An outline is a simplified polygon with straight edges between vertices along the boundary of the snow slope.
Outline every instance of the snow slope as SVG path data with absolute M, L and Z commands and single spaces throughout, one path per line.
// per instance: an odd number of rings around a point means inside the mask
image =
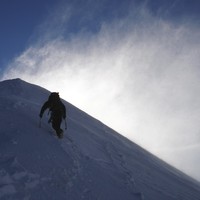
M 67 108 L 67 116 L 68 128 L 62 141 L 56 137 L 52 129 L 47 122 L 48 118 L 47 113 L 42 120 L 42 127 L 39 129 L 39 113 L 41 106 L 48 97 L 50 92 L 38 86 L 27 83 L 19 79 L 0 82 L 0 188 L 0 200 L 79 200 L 83 199 L 88 200 L 194 200 L 200 200 L 200 187 L 199 183 L 175 169 L 138 146 L 95 119 L 75 107 L 64 101 Z

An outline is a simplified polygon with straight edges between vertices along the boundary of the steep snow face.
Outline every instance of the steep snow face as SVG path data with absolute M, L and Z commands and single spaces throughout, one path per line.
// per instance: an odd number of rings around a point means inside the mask
M 146 200 L 195 200 L 200 199 L 200 185 L 196 182 L 180 172 L 165 163 L 135 144 L 131 142 L 103 124 L 75 107 L 64 101 L 67 109 L 67 130 L 65 131 L 63 139 L 58 139 L 55 135 L 51 127 L 48 123 L 48 114 L 46 113 L 41 122 L 41 128 L 39 128 L 39 112 L 42 105 L 47 98 L 50 92 L 40 87 L 25 82 L 19 79 L 5 81 L 0 83 L 0 193 L 0 199 L 27 200 L 78 200 L 82 199 L 89 200 Z

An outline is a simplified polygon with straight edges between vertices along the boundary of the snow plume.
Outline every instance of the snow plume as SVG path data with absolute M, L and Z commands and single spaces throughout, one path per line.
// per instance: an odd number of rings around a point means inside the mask
M 188 172 L 194 177 L 199 179 L 197 170 L 200 165 L 196 155 L 191 158 L 191 151 L 187 151 L 187 147 L 200 144 L 199 138 L 200 130 L 199 126 L 200 110 L 200 86 L 199 82 L 200 70 L 199 66 L 200 48 L 198 41 L 200 34 L 199 27 L 185 23 L 175 24 L 169 21 L 154 16 L 143 6 L 131 8 L 125 17 L 118 13 L 115 19 L 106 21 L 97 17 L 97 24 L 93 25 L 92 30 L 88 30 L 88 25 L 92 20 L 95 10 L 89 12 L 86 4 L 84 14 L 79 10 L 75 12 L 71 6 L 61 6 L 61 10 L 55 12 L 39 28 L 37 34 L 42 36 L 21 54 L 13 60 L 1 78 L 6 79 L 17 77 L 42 86 L 52 91 L 59 91 L 62 98 L 67 100 L 126 136 L 177 167 Z M 80 29 L 73 26 L 73 21 Z M 184 156 L 184 161 L 179 158 Z M 197 167 L 191 170 L 191 166 Z M 80 17 L 85 14 L 83 18 Z

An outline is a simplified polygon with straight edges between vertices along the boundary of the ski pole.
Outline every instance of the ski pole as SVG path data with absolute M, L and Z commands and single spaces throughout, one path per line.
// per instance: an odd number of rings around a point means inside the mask
M 65 123 L 65 130 L 67 130 L 67 125 L 66 118 L 64 119 Z

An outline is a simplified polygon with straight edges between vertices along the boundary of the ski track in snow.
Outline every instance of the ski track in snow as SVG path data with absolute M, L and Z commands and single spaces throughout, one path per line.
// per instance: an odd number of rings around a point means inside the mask
M 77 177 L 79 173 L 80 175 L 81 171 L 81 165 L 79 160 L 81 155 L 76 146 L 73 142 L 69 137 L 64 137 L 61 142 L 62 142 L 61 144 L 64 150 L 72 156 L 74 165 L 73 166 L 72 170 L 71 168 L 70 181 L 67 183 L 69 187 L 72 187 L 73 185 L 73 179 L 74 181 Z
M 124 181 L 126 186 L 131 189 L 132 194 L 140 200 L 144 200 L 143 194 L 141 192 L 135 191 L 136 185 L 134 178 L 127 166 L 125 159 L 124 159 L 122 154 L 119 151 L 112 143 L 108 143 L 106 146 L 106 149 L 110 158 L 111 161 L 116 168 L 124 174 L 125 179 Z
M 83 179 L 83 180 L 87 178 L 81 174 L 84 170 L 82 166 L 81 165 L 91 160 L 96 163 L 96 160 L 89 156 L 88 154 L 84 155 L 83 153 L 70 137 L 67 133 L 66 135 L 62 141 L 62 145 L 63 149 L 64 149 L 73 156 L 74 168 L 72 169 L 71 180 L 68 184 L 69 188 L 74 186 L 73 180 L 74 182 L 80 175 L 79 180 Z M 135 185 L 134 180 L 126 166 L 126 162 L 123 160 L 123 156 L 119 153 L 117 152 L 115 147 L 113 146 L 111 147 L 109 146 L 106 148 L 108 156 L 112 160 L 110 160 L 113 165 L 118 169 L 116 170 L 122 171 L 123 175 L 125 176 L 124 185 L 128 187 L 131 191 L 135 191 L 134 190 Z M 95 197 L 93 193 L 93 187 L 88 185 L 83 187 L 82 192 L 81 196 L 80 194 L 81 199 L 92 199 L 90 200 L 97 199 L 101 199 L 101 197 Z M 137 200 L 144 200 L 142 193 L 138 192 L 131 192 L 132 198 L 130 199 Z M 109 161 L 104 160 L 101 160 L 101 162 L 105 163 Z M 80 160 L 82 160 L 82 161 L 80 164 Z M 69 148 L 70 145 L 70 150 Z

